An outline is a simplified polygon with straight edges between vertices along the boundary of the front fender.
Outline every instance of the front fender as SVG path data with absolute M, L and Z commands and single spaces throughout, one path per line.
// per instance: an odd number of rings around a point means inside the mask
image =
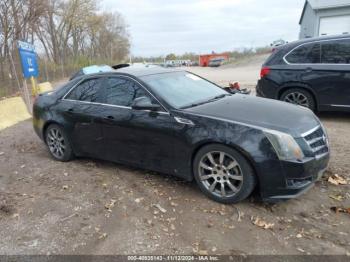
M 239 152 L 248 160 L 255 172 L 258 182 L 260 193 L 262 196 L 266 195 L 277 188 L 284 188 L 286 181 L 286 175 L 283 167 L 274 149 L 262 130 L 248 126 L 237 124 L 221 122 L 212 122 L 212 120 L 208 120 L 203 126 L 202 128 L 198 127 L 195 129 L 191 130 L 194 141 L 196 141 L 193 145 L 193 149 L 190 162 L 191 164 L 191 175 L 192 173 L 192 168 L 193 158 L 200 148 L 211 143 L 219 143 L 231 147 Z M 214 125 L 214 129 L 210 127 Z
M 262 130 L 247 125 L 222 121 L 208 118 L 203 121 L 203 118 L 195 116 L 191 116 L 191 120 L 196 124 L 192 127 L 187 127 L 185 133 L 186 141 L 182 144 L 176 145 L 175 157 L 182 160 L 178 163 L 182 163 L 179 169 L 188 174 L 187 179 L 191 180 L 193 176 L 192 169 L 193 160 L 199 149 L 206 145 L 213 144 L 222 144 L 230 147 L 240 152 L 251 164 L 256 173 L 260 183 L 264 183 L 264 173 L 267 171 L 260 172 L 261 168 L 268 160 L 273 159 L 278 163 L 278 158 L 274 150 Z

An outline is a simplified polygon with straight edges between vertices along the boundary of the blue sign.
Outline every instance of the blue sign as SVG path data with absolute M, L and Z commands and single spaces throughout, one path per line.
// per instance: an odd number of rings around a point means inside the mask
M 35 51 L 35 49 L 33 45 L 26 42 L 20 41 L 18 41 L 18 47 L 22 68 L 24 78 L 37 77 L 38 77 L 39 73 L 38 65 L 37 60 L 37 55 Z

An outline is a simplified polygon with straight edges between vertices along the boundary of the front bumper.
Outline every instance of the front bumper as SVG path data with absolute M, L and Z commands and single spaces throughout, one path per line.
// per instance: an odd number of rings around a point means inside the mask
M 280 163 L 280 174 L 275 173 L 274 178 L 270 177 L 268 182 L 266 178 L 262 180 L 261 193 L 262 199 L 266 202 L 278 202 L 282 200 L 286 200 L 298 197 L 306 192 L 313 186 L 316 181 L 320 179 L 326 170 L 328 166 L 330 155 L 326 154 L 321 158 L 308 158 L 303 161 L 299 162 L 295 161 L 296 162 L 282 161 Z

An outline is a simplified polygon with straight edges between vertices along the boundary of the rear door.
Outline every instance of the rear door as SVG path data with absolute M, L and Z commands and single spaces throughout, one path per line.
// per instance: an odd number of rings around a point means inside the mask
M 103 108 L 100 103 L 102 102 L 102 88 L 105 78 L 99 77 L 84 80 L 70 91 L 61 101 L 60 107 L 62 111 L 63 116 L 70 127 L 69 133 L 75 150 L 77 152 L 84 155 L 99 157 L 101 153 L 102 127 L 97 120 L 102 112 Z

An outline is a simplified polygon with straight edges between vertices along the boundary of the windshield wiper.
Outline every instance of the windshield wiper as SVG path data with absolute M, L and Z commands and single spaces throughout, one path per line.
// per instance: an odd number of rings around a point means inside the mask
M 196 103 L 192 103 L 192 104 L 181 107 L 180 109 L 185 109 L 194 107 L 208 103 L 221 99 L 227 96 L 231 96 L 231 94 L 223 94 L 216 96 L 212 98 L 211 99 Z

